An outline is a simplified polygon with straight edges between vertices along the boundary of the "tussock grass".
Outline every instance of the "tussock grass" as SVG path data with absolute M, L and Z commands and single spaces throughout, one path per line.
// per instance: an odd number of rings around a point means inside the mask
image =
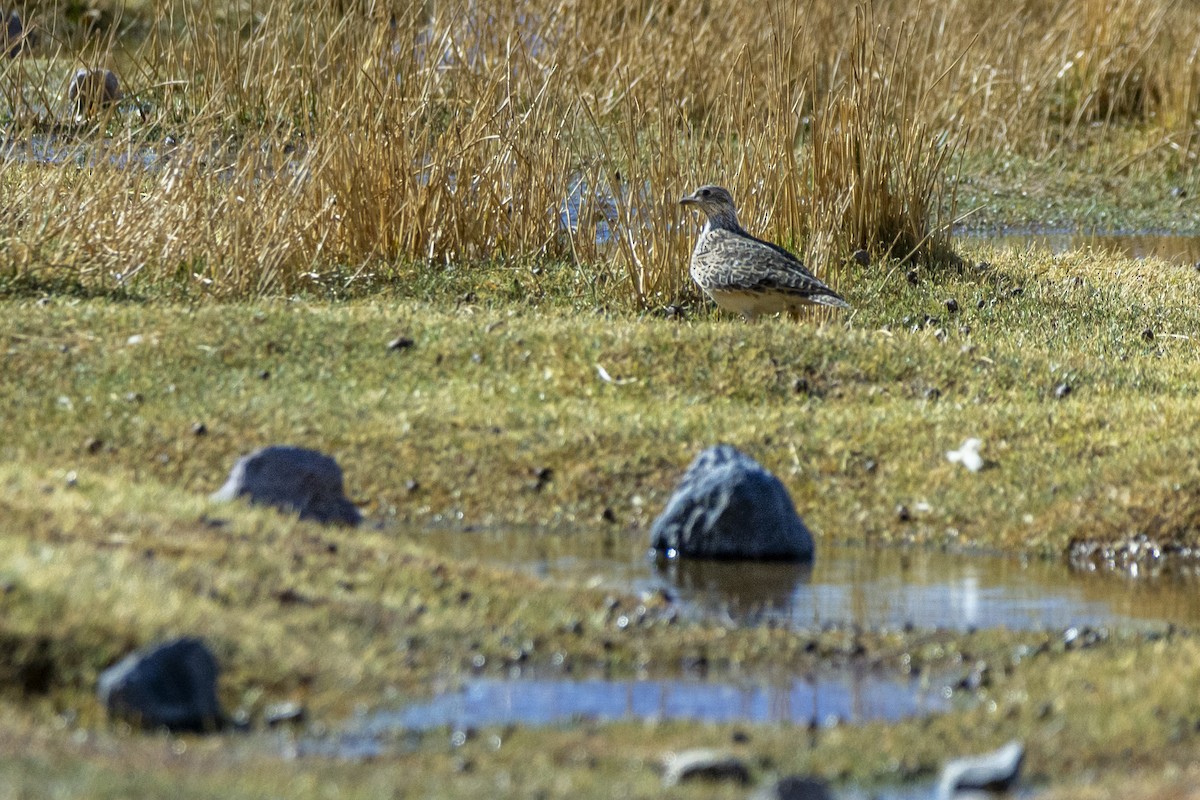
M 1194 15 L 1157 0 L 1101 0 L 1005 7 L 983 2 L 877 4 L 869 11 L 839 3 L 784 4 L 770 0 L 680 8 L 651 2 L 619 10 L 577 0 L 311 5 L 271 0 L 257 5 L 159 2 L 106 6 L 80 18 L 73 6 L 39 8 L 31 17 L 40 32 L 36 50 L 0 65 L 0 95 L 10 146 L 0 174 L 0 242 L 9 254 L 0 277 L 8 285 L 78 283 L 94 291 L 128 290 L 233 297 L 303 293 L 354 294 L 401 280 L 410 263 L 429 273 L 487 269 L 502 279 L 535 269 L 544 287 L 574 302 L 616 301 L 633 308 L 676 302 L 692 294 L 685 267 L 694 224 L 677 207 L 678 196 L 707 180 L 731 186 L 751 229 L 806 252 L 813 267 L 840 283 L 839 265 L 857 248 L 928 264 L 948 260 L 944 231 L 955 215 L 956 156 L 973 147 L 1050 154 L 1098 126 L 1146 126 L 1181 165 L 1190 164 L 1197 106 Z M 124 80 L 124 104 L 94 119 L 74 120 L 62 97 L 68 77 L 80 65 L 115 67 Z M 54 164 L 40 163 L 47 136 Z

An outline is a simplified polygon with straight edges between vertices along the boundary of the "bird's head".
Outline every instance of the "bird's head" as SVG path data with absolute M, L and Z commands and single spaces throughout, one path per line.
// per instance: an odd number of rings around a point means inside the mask
M 680 201 L 681 206 L 694 206 L 704 213 L 713 227 L 730 227 L 736 229 L 738 225 L 736 215 L 736 210 L 732 196 L 728 190 L 720 186 L 714 185 L 704 185 L 695 190 L 692 194 L 684 196 Z

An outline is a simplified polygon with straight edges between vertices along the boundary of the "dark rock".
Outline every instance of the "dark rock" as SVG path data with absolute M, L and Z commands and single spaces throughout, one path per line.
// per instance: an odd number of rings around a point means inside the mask
M 959 304 L 955 298 L 948 298 L 944 303 L 946 309 L 949 314 L 956 314 L 959 310 Z
M 730 754 L 719 751 L 704 749 L 697 749 L 670 755 L 666 760 L 663 778 L 663 785 L 669 787 L 691 780 L 731 780 L 743 785 L 750 782 L 750 772 L 741 760 Z
M 1024 755 L 1024 748 L 1020 742 L 1012 741 L 995 751 L 985 754 L 951 760 L 943 768 L 936 797 L 940 800 L 948 800 L 961 791 L 1007 791 L 1014 787 L 1018 779 Z
M 146 729 L 166 728 L 171 731 L 188 732 L 214 732 L 226 723 L 216 695 L 216 685 L 219 668 L 215 657 L 201 640 L 193 638 L 180 638 L 132 654 L 100 675 L 97 692 L 99 698 L 112 717 L 129 721 Z
M 779 479 L 751 458 L 730 445 L 718 445 L 701 452 L 689 466 L 664 510 L 652 525 L 650 546 L 663 558 L 681 557 L 723 559 L 787 560 L 801 561 L 813 558 L 814 544 L 810 533 L 798 515 L 789 494 Z
M 245 495 L 252 503 L 273 506 L 281 510 L 299 513 L 300 519 L 310 519 L 325 523 L 356 525 L 361 521 L 361 512 L 344 496 L 342 471 L 333 458 L 313 450 L 287 446 L 269 446 L 238 460 L 223 487 L 211 496 L 214 501 L 229 501 Z
M 832 800 L 832 795 L 826 782 L 817 778 L 802 776 L 791 776 L 780 779 L 772 784 L 765 786 L 753 794 L 751 800 Z
M 1073 390 L 1070 384 L 1064 382 L 1055 387 L 1054 394 L 1057 399 L 1063 399 L 1069 396 Z
M 415 341 L 411 338 L 406 336 L 399 336 L 389 342 L 387 346 L 388 350 L 405 350 L 411 348 L 415 345 Z
M 1154 332 L 1151 328 L 1147 328 L 1142 331 L 1141 336 L 1142 339 L 1147 342 L 1153 342 L 1155 338 Z
M 72 108 L 78 116 L 88 116 L 99 112 L 108 107 L 115 105 L 123 97 L 117 75 L 110 70 L 81 68 L 73 76 L 68 86 L 67 96 Z
M 870 265 L 870 253 L 866 250 L 861 248 L 853 252 L 852 256 L 853 260 L 861 267 L 866 267 Z

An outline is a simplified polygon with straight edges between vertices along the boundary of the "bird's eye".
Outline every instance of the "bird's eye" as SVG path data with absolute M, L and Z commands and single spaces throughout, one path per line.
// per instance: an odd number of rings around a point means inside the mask
M 700 193 L 702 197 L 708 197 L 711 195 L 711 191 L 707 189 L 703 189 Z

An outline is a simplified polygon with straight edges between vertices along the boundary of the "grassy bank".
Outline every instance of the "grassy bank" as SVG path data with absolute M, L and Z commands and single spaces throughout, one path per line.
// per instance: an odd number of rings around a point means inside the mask
M 664 594 L 627 595 L 582 579 L 546 579 L 436 552 L 413 533 L 423 528 L 533 527 L 564 551 L 581 538 L 635 548 L 695 452 L 720 440 L 737 444 L 779 475 L 822 544 L 983 548 L 1060 561 L 1074 540 L 1200 547 L 1200 475 L 1194 444 L 1200 400 L 1200 275 L 1194 268 L 1096 253 L 1013 253 L 970 242 L 951 254 L 948 226 L 1197 231 L 1198 21 L 1184 6 L 1150 0 L 1086 0 L 1057 4 L 809 2 L 614 6 L 570 0 L 330 4 L 100 3 L 26 9 L 37 45 L 0 66 L 0 250 L 0 796 L 162 796 L 741 796 L 741 789 L 700 785 L 662 791 L 654 765 L 671 748 L 725 746 L 745 754 L 757 778 L 798 771 L 863 782 L 930 778 L 946 755 L 984 750 L 1016 736 L 1029 746 L 1029 771 L 1057 797 L 1184 797 L 1198 737 L 1200 648 L 1191 631 L 1112 632 L 1087 650 L 1064 646 L 1062 632 L 786 630 L 678 618 Z M 896 723 L 820 728 L 639 723 L 486 731 L 457 747 L 441 732 L 401 743 L 373 764 L 287 758 L 273 733 L 203 739 L 146 735 L 108 724 L 92 695 L 98 672 L 134 648 L 183 632 L 205 635 L 223 664 L 222 701 L 255 717 L 277 699 L 303 702 L 315 730 L 335 730 L 353 710 L 428 695 L 433 679 L 531 668 L 557 675 L 678 676 L 703 668 L 714 680 L 801 674 L 835 665 L 950 676 L 987 663 L 990 680 L 944 715 Z M 696 224 L 678 209 L 678 196 L 707 180 L 730 186 L 749 230 L 796 249 L 855 306 L 852 312 L 746 326 L 701 303 L 685 272 Z M 337 456 L 368 525 L 356 531 L 317 528 L 272 512 L 208 502 L 238 456 L 276 442 L 313 447 Z M 126 91 L 122 104 L 76 116 L 61 94 L 78 66 L 115 67 Z M 980 438 L 987 468 L 972 474 L 944 456 L 969 438 Z
M 321 724 L 335 724 L 356 705 L 423 694 L 435 675 L 503 672 L 514 664 L 589 673 L 675 675 L 703 653 L 712 677 L 801 671 L 849 661 L 953 671 L 983 659 L 999 676 L 980 702 L 933 720 L 837 729 L 797 753 L 794 730 L 754 725 L 748 748 L 758 773 L 812 769 L 833 779 L 885 780 L 931 775 L 945 753 L 983 749 L 1016 735 L 1028 741 L 1034 775 L 1067 783 L 1118 761 L 1156 772 L 1189 759 L 1200 709 L 1176 693 L 1200 659 L 1191 636 L 1115 638 L 1083 653 L 1063 650 L 1052 633 L 795 632 L 673 621 L 664 597 L 623 597 L 438 556 L 402 534 L 407 526 L 535 524 L 575 536 L 640 540 L 692 454 L 712 441 L 734 441 L 779 473 L 820 542 L 916 543 L 1002 548 L 1059 558 L 1073 537 L 1116 539 L 1147 532 L 1161 542 L 1196 545 L 1196 467 L 1188 455 L 1196 404 L 1197 275 L 1189 268 L 1084 253 L 1054 257 L 978 251 L 969 257 L 992 266 L 915 284 L 870 270 L 852 275 L 854 313 L 818 324 L 743 324 L 691 306 L 683 318 L 592 309 L 512 287 L 542 276 L 494 270 L 454 278 L 473 298 L 456 304 L 401 297 L 337 303 L 304 300 L 194 306 L 62 296 L 5 301 L 3 487 L 2 705 L 16 732 L 4 744 L 6 785 L 96 796 L 148 795 L 186 779 L 200 797 L 236 786 L 249 797 L 276 791 L 281 779 L 299 796 L 318 796 L 336 782 L 347 796 L 369 796 L 399 780 L 449 797 L 508 775 L 510 795 L 657 794 L 653 762 L 671 746 L 728 745 L 730 727 L 669 724 L 505 733 L 500 752 L 425 736 L 415 752 L 365 769 L 319 759 L 284 764 L 261 739 L 184 740 L 187 752 L 168 756 L 167 741 L 107 728 L 90 693 L 98 671 L 132 648 L 178 632 L 204 631 L 223 661 L 225 703 L 254 712 L 275 699 L 300 699 Z M 207 503 L 237 455 L 275 441 L 318 447 L 344 463 L 349 493 L 382 530 L 324 530 L 267 512 Z M 982 438 L 989 467 L 973 475 L 943 456 L 970 435 Z M 615 619 L 646 605 L 645 624 L 620 629 Z M 687 788 L 679 796 L 724 796 L 721 789 Z M 400 334 L 414 341 L 406 350 L 386 348 Z M 1019 645 L 1043 654 L 1014 660 Z

